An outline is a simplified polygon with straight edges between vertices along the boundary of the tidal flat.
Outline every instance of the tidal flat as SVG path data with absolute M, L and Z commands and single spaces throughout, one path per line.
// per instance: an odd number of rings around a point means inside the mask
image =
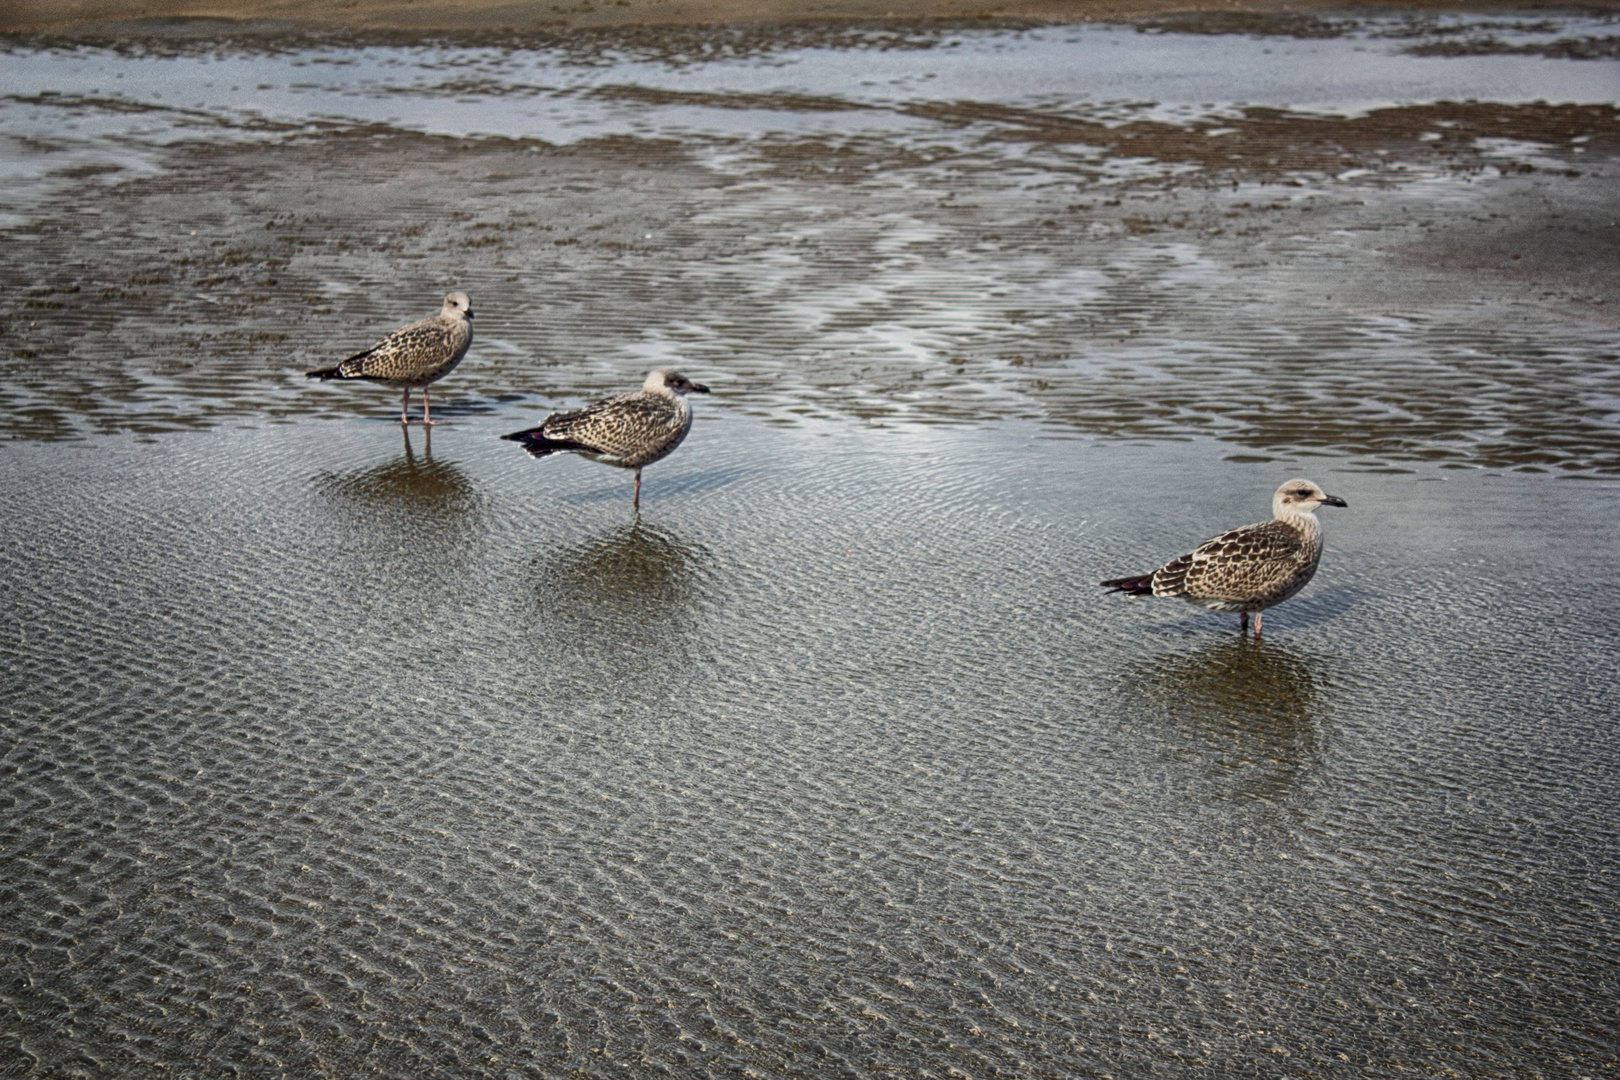
M 1607 14 L 1355 11 L 1283 16 L 1179 16 L 1100 24 L 897 21 L 410 36 L 191 21 L 7 38 L 0 59 L 0 557 L 0 1077 L 1602 1076 L 1619 1066 L 1620 751 L 1613 724 L 1620 645 L 1620 67 Z M 1350 505 L 1321 511 L 1328 546 L 1314 583 L 1241 639 L 1235 617 L 1100 590 L 1266 514 L 1273 489 L 1305 475 Z M 535 461 L 497 436 L 639 383 L 663 365 L 710 385 L 687 443 L 647 471 L 638 516 L 628 473 L 574 458 Z M 400 429 L 396 390 L 304 378 L 437 308 L 457 288 L 478 311 L 469 357 L 433 391 L 437 429 Z

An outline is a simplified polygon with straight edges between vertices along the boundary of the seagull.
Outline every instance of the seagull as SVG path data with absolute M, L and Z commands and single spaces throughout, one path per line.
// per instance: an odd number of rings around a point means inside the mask
M 679 446 L 691 428 L 692 412 L 684 396 L 689 393 L 710 393 L 709 389 L 668 368 L 650 371 L 640 391 L 599 401 L 579 410 L 553 414 L 537 427 L 501 436 L 505 439 L 521 442 L 529 453 L 538 458 L 557 452 L 578 452 L 593 460 L 635 470 L 634 505 L 638 510 L 642 468 L 667 456 Z
M 427 385 L 449 374 L 465 355 L 473 339 L 472 312 L 469 296 L 457 290 L 447 295 L 439 316 L 410 324 L 394 331 L 365 351 L 355 354 L 333 368 L 309 372 L 307 377 L 321 379 L 367 379 L 402 388 L 401 424 L 408 424 L 408 401 L 411 387 L 421 387 L 424 407 L 423 426 L 432 426 Z
M 1212 610 L 1241 613 L 1240 633 L 1247 630 L 1249 612 L 1255 612 L 1254 631 L 1257 638 L 1261 632 L 1261 611 L 1294 596 L 1311 580 L 1318 566 L 1322 547 L 1321 527 L 1313 511 L 1323 505 L 1346 507 L 1344 499 L 1326 494 L 1313 481 L 1294 478 L 1281 485 L 1273 495 L 1273 520 L 1228 531 L 1151 573 L 1100 582 L 1103 587 L 1130 595 L 1178 596 Z

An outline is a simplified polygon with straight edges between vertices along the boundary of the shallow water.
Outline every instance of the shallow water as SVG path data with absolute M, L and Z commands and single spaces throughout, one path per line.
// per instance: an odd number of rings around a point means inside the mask
M 1600 1075 L 1616 1067 L 1617 750 L 1611 717 L 1620 611 L 1613 102 L 1613 62 L 1508 53 L 1528 41 L 1601 40 L 1601 25 L 1477 22 L 1414 40 L 1396 18 L 1322 38 L 996 27 L 886 46 L 875 31 L 753 31 L 729 60 L 694 60 L 692 31 L 634 31 L 566 49 L 344 44 L 214 51 L 162 37 L 91 50 L 24 44 L 0 58 L 9 189 L 0 276 L 4 615 L 0 1075 L 506 1076 L 779 1075 Z M 1149 569 L 1217 531 L 1263 517 L 1274 486 L 1307 474 L 1350 505 L 1321 512 L 1329 541 L 1319 577 L 1245 642 L 1230 615 L 1103 594 L 1097 579 Z M 714 387 L 685 446 L 649 470 L 638 519 L 627 474 L 575 459 L 535 461 L 495 437 L 672 362 Z M 401 434 L 387 389 L 308 384 L 301 374 L 433 309 L 452 286 L 473 294 L 479 339 L 435 395 L 448 427 Z M 251 120 L 225 97 L 118 112 L 95 79 L 168 63 L 167 88 L 221 63 L 282 68 L 304 61 L 318 106 Z M 1342 89 L 1282 101 L 1230 74 L 1232 59 L 1271 48 L 1307 88 L 1329 52 L 1380 49 L 1388 71 L 1476 103 Z M 1052 84 L 1108 48 L 1208 62 L 1195 95 Z M 506 118 L 543 68 L 559 136 L 451 137 L 458 109 Z M 400 84 L 459 64 L 483 79 L 445 114 L 441 89 L 385 93 L 354 73 L 401 70 Z M 1490 65 L 1506 59 L 1568 90 L 1539 104 Z M 1411 55 L 1411 44 L 1496 36 L 1495 55 Z M 913 81 L 878 94 L 845 77 L 881 62 Z

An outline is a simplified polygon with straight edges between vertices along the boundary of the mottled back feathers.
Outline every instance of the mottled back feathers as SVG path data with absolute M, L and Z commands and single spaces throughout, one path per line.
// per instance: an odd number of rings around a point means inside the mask
M 1294 595 L 1310 581 L 1318 566 L 1322 548 L 1321 528 L 1313 512 L 1320 505 L 1345 506 L 1344 500 L 1326 494 L 1308 480 L 1290 480 L 1277 489 L 1273 499 L 1274 520 L 1228 531 L 1149 574 L 1102 581 L 1103 586 L 1130 594 L 1180 597 L 1213 610 L 1248 613 L 1261 611 Z
M 410 324 L 391 333 L 370 348 L 346 359 L 334 368 L 310 372 L 308 377 L 323 379 L 366 379 L 404 387 L 424 386 L 449 374 L 465 355 L 473 339 L 471 302 L 464 293 L 454 292 L 446 296 L 440 315 Z
M 598 461 L 616 466 L 639 469 L 663 458 L 679 446 L 691 428 L 692 412 L 683 395 L 688 392 L 708 393 L 708 389 L 672 371 L 653 371 L 642 390 L 599 401 L 578 410 L 554 414 L 537 427 L 502 437 L 521 442 L 532 456 L 540 457 L 559 452 L 577 452 Z
M 1154 596 L 1182 596 L 1218 610 L 1259 610 L 1288 598 L 1304 586 L 1315 572 L 1321 549 L 1319 529 L 1290 521 L 1274 520 L 1228 531 L 1169 563 L 1151 575 Z

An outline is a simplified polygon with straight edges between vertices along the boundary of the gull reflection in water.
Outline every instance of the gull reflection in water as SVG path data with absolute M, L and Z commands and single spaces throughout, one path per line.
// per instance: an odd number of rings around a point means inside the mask
M 712 558 L 702 546 L 687 543 L 669 530 L 639 522 L 618 526 L 537 558 L 534 589 L 542 623 L 553 634 L 610 648 L 666 645 L 670 637 L 691 631 L 710 591 Z
M 435 460 L 432 451 L 432 429 L 423 429 L 423 448 L 420 455 L 414 450 L 410 429 L 404 428 L 404 454 L 381 464 L 341 473 L 321 472 L 312 480 L 317 490 L 350 502 L 370 512 L 397 511 L 404 514 L 439 516 L 449 520 L 465 520 L 479 509 L 482 501 L 470 479 L 453 463 Z
M 1204 776 L 1230 797 L 1270 800 L 1292 793 L 1320 758 L 1319 727 L 1326 705 L 1319 663 L 1299 650 L 1270 641 L 1228 637 L 1190 652 L 1164 654 L 1143 665 L 1134 682 L 1144 690 L 1144 704 L 1175 727 L 1180 749 L 1204 764 Z

